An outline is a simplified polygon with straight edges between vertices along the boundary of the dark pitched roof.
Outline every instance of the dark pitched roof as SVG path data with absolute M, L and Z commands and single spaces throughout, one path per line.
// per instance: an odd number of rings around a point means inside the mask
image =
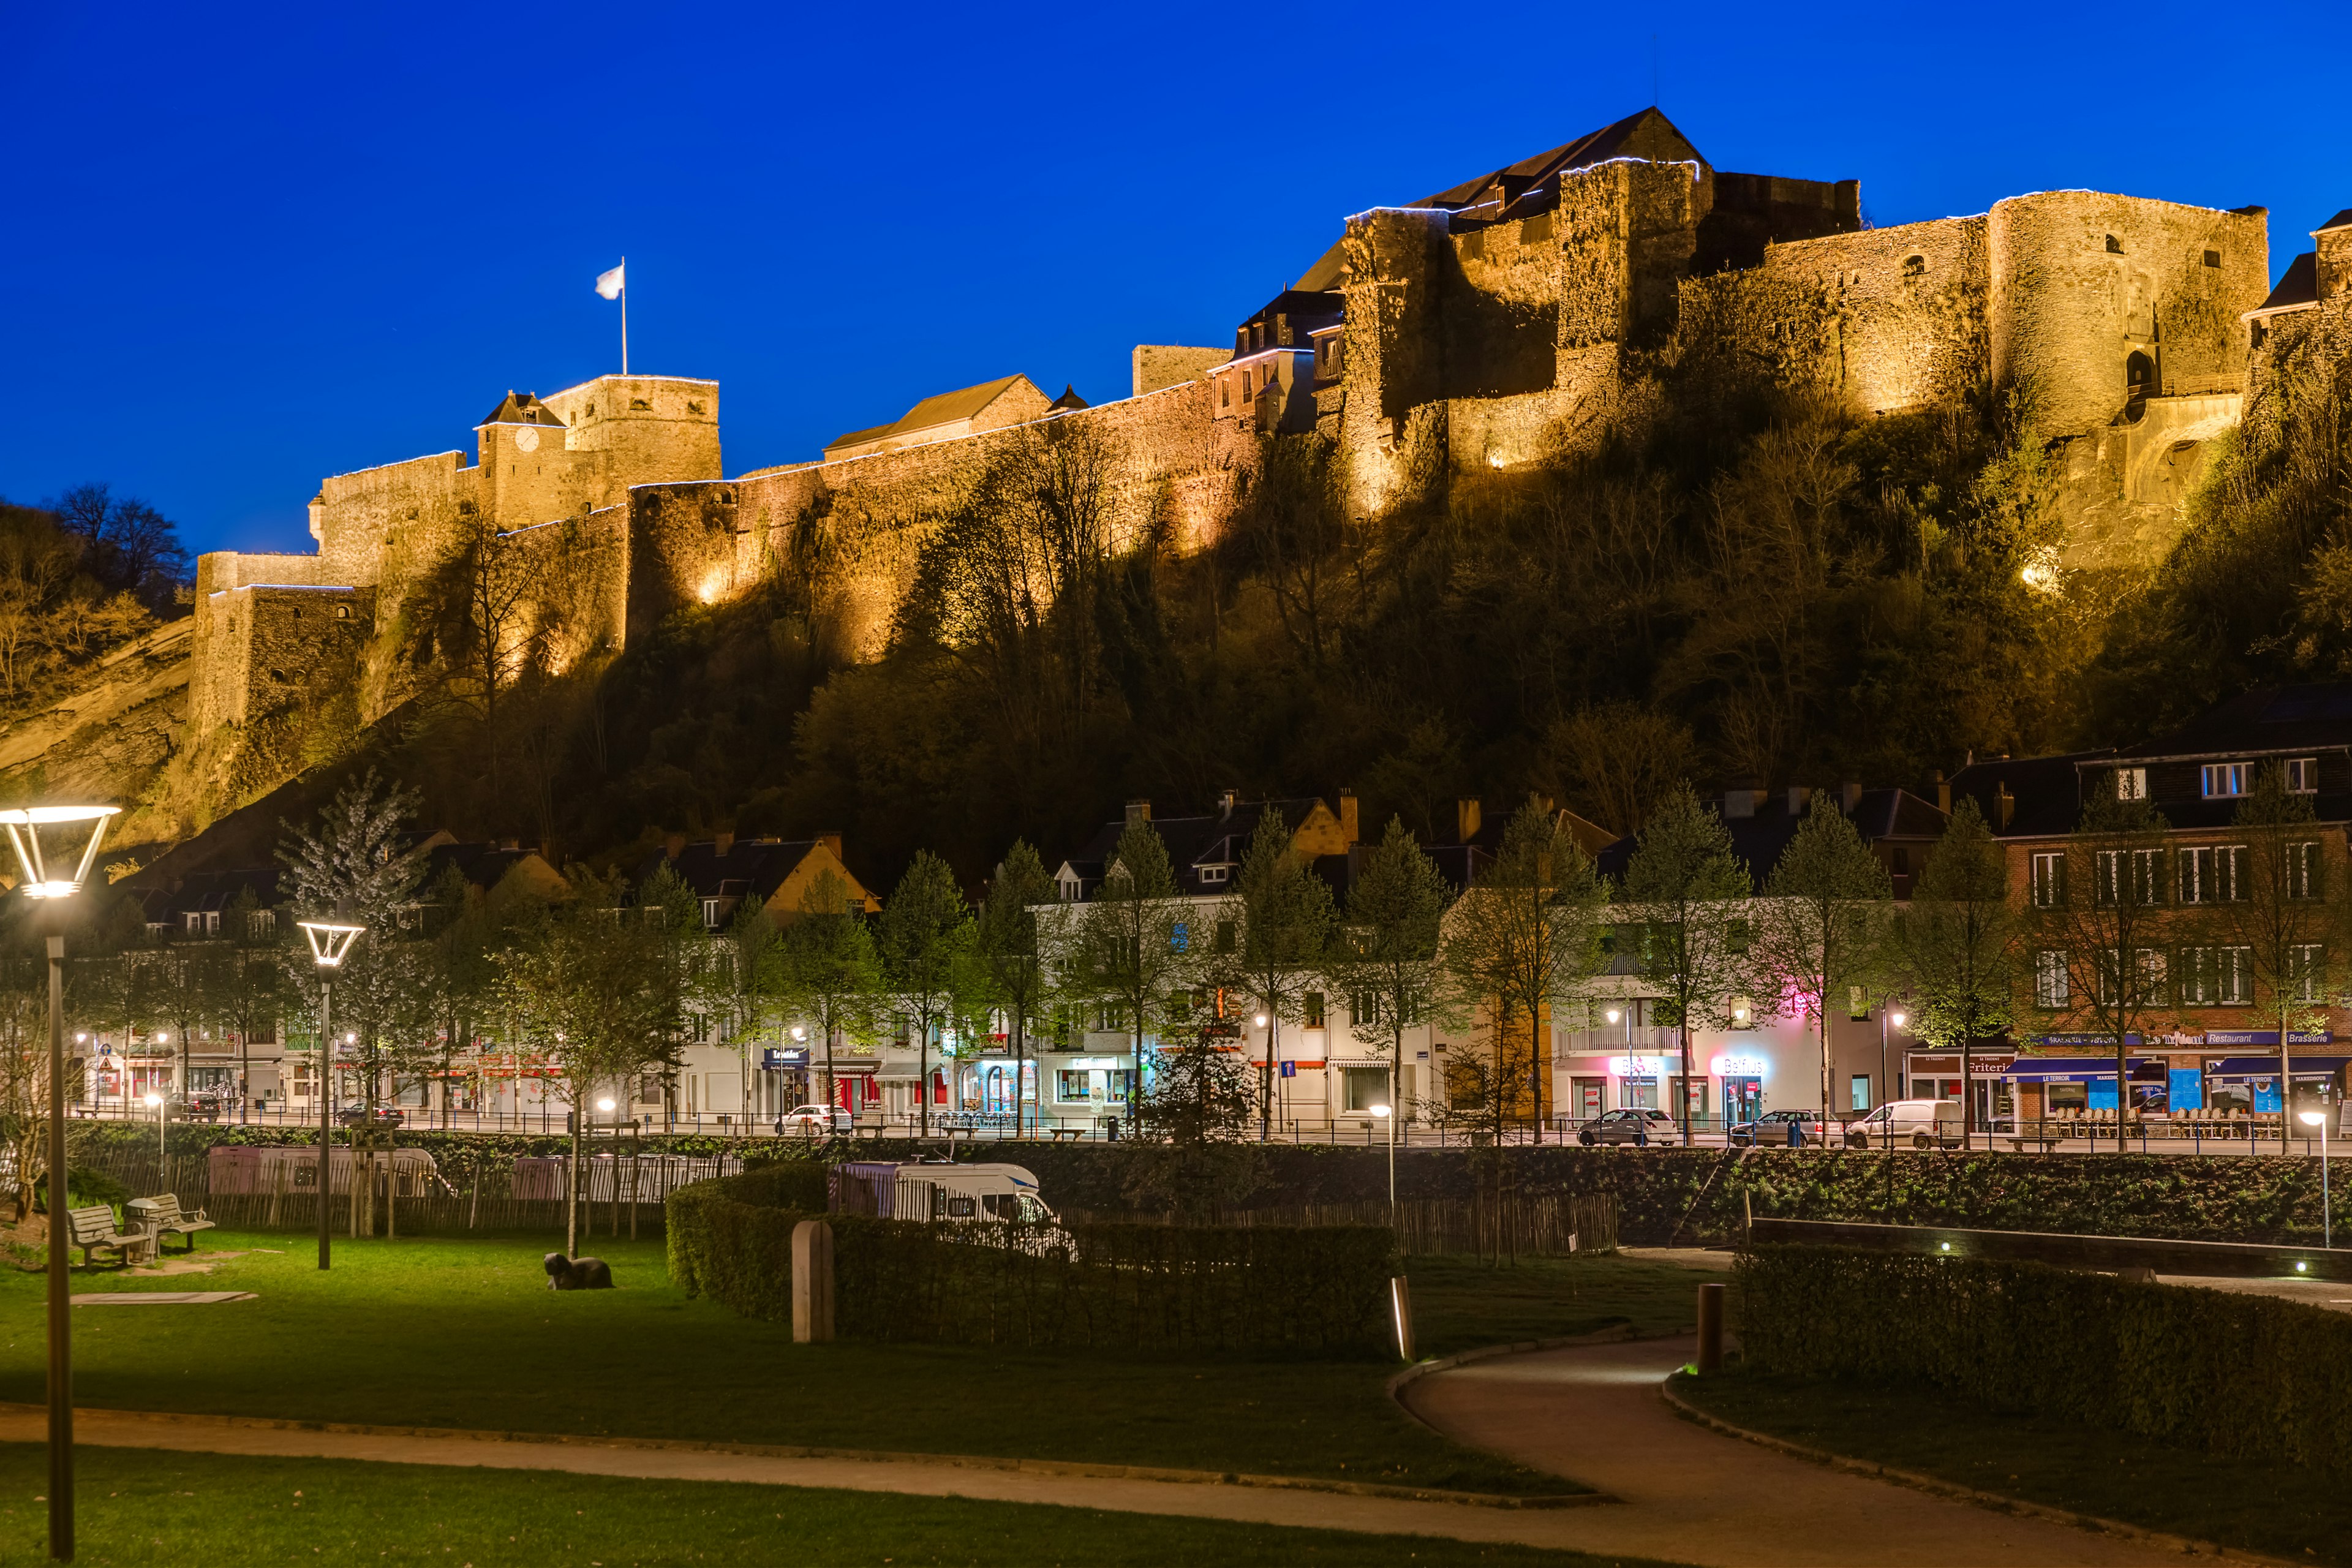
M 2305 252 L 2295 258 L 2269 295 L 2254 313 L 2281 311 L 2315 303 L 2318 298 L 2315 252 Z
M 1216 814 L 1149 819 L 1167 847 L 1179 894 L 1213 894 L 1230 890 L 1232 871 L 1239 866 L 1249 840 L 1268 811 L 1278 812 L 1286 826 L 1294 832 L 1322 802 L 1314 796 L 1292 799 L 1232 803 Z M 1102 878 L 1128 826 L 1125 817 L 1103 824 L 1065 863 L 1082 880 L 1081 897 L 1089 897 Z
M 1084 409 L 1091 405 L 1084 398 L 1076 394 L 1074 384 L 1066 383 L 1065 392 L 1049 405 L 1050 409 L 1059 411 Z
M 1478 175 L 1420 200 L 1388 205 L 1463 211 L 1477 208 L 1479 217 L 1517 217 L 1547 208 L 1558 200 L 1558 175 L 1624 156 L 1664 162 L 1691 161 L 1711 169 L 1703 155 L 1659 110 L 1652 106 L 1559 146 Z M 1336 242 L 1294 286 L 1299 290 L 1318 291 L 1337 288 L 1340 275 L 1339 245 Z
M 2346 227 L 2352 227 L 2352 206 L 2340 211 L 2314 231 L 2315 235 Z
M 486 892 L 495 887 L 519 863 L 537 853 L 516 845 L 493 841 L 453 843 L 437 846 L 426 853 L 418 886 L 421 896 L 429 898 L 447 870 L 454 868 L 472 886 Z
M 2029 837 L 2067 833 L 2073 829 L 2081 814 L 2083 768 L 2115 758 L 2112 748 L 2049 756 L 1971 763 L 1949 781 L 1956 804 L 1962 797 L 1974 799 L 1986 823 L 1997 837 Z M 2009 823 L 2002 824 L 2000 803 L 2004 785 L 2011 804 Z
M 2210 708 L 2171 732 L 2116 752 L 2118 759 L 2141 760 L 2230 755 L 2251 757 L 2352 744 L 2352 683 L 2316 683 L 2252 689 Z
M 512 424 L 526 424 L 562 427 L 563 422 L 546 405 L 530 394 L 519 394 L 509 391 L 499 405 L 478 425 L 483 426 Z
M 148 924 L 183 925 L 186 914 L 223 911 L 234 906 L 249 888 L 260 908 L 274 909 L 279 906 L 279 870 L 275 868 L 248 868 L 189 873 L 169 888 L 151 889 L 141 896 L 142 910 Z
M 658 851 L 642 862 L 634 879 L 639 886 L 665 863 L 701 899 L 754 897 L 765 901 L 816 846 L 817 840 L 785 841 L 753 838 L 734 840 L 722 855 L 715 839 L 686 844 L 674 857 Z
M 1723 817 L 1734 853 L 1748 868 L 1755 889 L 1760 893 L 1811 805 L 1811 800 L 1792 810 L 1788 791 L 1774 791 L 1755 807 L 1751 816 Z M 1863 790 L 1847 817 L 1865 843 L 1909 840 L 1932 843 L 1942 837 L 1948 818 L 1935 805 L 1897 787 Z M 1596 859 L 1602 875 L 1621 879 L 1639 840 L 1629 835 L 1603 850 Z

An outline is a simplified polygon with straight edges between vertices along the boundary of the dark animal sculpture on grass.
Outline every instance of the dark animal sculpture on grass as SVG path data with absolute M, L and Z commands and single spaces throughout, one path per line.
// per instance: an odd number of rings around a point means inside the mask
M 544 1268 L 549 1277 L 549 1289 L 558 1290 L 613 1289 L 614 1281 L 610 1268 L 604 1260 L 594 1258 L 568 1258 L 562 1252 L 551 1252 L 544 1256 Z

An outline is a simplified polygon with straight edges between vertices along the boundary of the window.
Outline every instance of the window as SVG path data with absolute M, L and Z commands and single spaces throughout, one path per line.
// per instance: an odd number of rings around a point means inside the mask
M 2155 849 L 2098 851 L 2096 898 L 2100 907 L 2115 907 L 2127 899 L 2132 907 L 2162 902 L 2162 851 Z
M 1221 884 L 1226 882 L 1232 868 L 1223 865 L 1198 867 L 1199 880 L 1204 884 Z
M 2201 769 L 2202 794 L 2207 798 L 2223 798 L 2244 796 L 2248 792 L 2249 764 L 2242 763 L 2205 764 Z
M 1216 379 L 1220 394 L 1220 407 L 1229 407 L 1232 402 L 1231 390 L 1231 378 L 1222 376 Z
M 1057 1100 L 1066 1102 L 1085 1102 L 1090 1099 L 1091 1080 L 1094 1075 L 1080 1069 L 1061 1069 L 1055 1073 L 1055 1097 Z
M 718 928 L 719 921 L 719 900 L 715 898 L 706 898 L 701 900 L 702 920 L 707 929 L 714 930 Z
M 2286 897 L 2294 900 L 2315 900 L 2324 895 L 2320 843 L 2306 841 L 2287 846 L 2286 871 Z
M 2243 900 L 2247 895 L 2246 868 L 2247 846 L 2217 846 L 2185 848 L 2179 851 L 2179 897 L 2183 903 L 2205 903 Z
M 2124 253 L 2122 245 L 2118 237 L 2111 234 L 2105 237 L 2105 246 L 2106 252 L 2110 254 L 2120 255 Z
M 2064 874 L 2065 858 L 2063 852 L 2034 853 L 2031 861 L 2032 903 L 2039 908 L 2055 908 L 2064 901 Z
M 1906 278 L 1917 278 L 1924 274 L 1926 265 L 1923 256 L 1915 254 L 1906 258 L 1902 265 L 1902 275 Z
M 2316 794 L 2318 787 L 2318 766 L 2316 758 L 2295 758 L 2285 761 L 2284 767 L 2287 792 L 2296 794 Z
M 1306 1028 L 1325 1028 L 1325 996 L 1322 992 L 1307 992 L 1303 998 L 1303 1022 Z
M 2326 956 L 2324 944 L 2297 944 L 2290 950 L 2289 990 L 2295 1001 L 2305 1004 L 2315 1004 L 2323 1001 L 2326 981 Z
M 2048 1009 L 2066 1008 L 2070 1001 L 2070 987 L 2065 952 L 2062 950 L 2041 950 L 2035 955 L 2035 1002 L 2037 1006 Z
M 1858 1111 L 1871 1110 L 1871 1079 L 1867 1074 L 1852 1075 L 1850 1081 L 1850 1109 Z
M 972 1218 L 976 1215 L 977 1207 L 974 1197 L 970 1195 L 949 1195 L 945 1205 L 947 1216 L 950 1218 Z
M 2145 767 L 2125 767 L 2116 770 L 2116 795 L 2119 801 L 2141 800 L 2147 798 L 2147 771 Z
M 642 1074 L 639 1079 L 635 1099 L 639 1104 L 659 1105 L 663 1100 L 663 1083 L 659 1074 Z
M 2203 251 L 2203 265 L 2208 268 L 2217 268 L 2221 266 L 2221 254 L 2218 250 L 2207 249 Z
M 2137 949 L 2134 964 L 2137 994 L 2135 1000 L 2145 1005 L 2158 1004 L 2165 998 L 2169 965 L 2167 953 L 2158 949 Z M 2111 950 L 2101 952 L 2097 975 L 2098 1001 L 2101 1005 L 2119 1005 L 2123 999 L 2118 995 L 2116 953 Z
M 1374 1106 L 1389 1106 L 1388 1069 L 1381 1067 L 1349 1067 L 1342 1069 L 1343 1084 L 1343 1109 L 1349 1112 L 1369 1113 Z

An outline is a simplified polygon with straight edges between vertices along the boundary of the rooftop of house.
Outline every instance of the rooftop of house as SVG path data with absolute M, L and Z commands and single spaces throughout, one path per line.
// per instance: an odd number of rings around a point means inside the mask
M 2304 252 L 2294 258 L 2269 295 L 2252 314 L 2274 313 L 2315 304 L 2318 299 L 2315 252 Z
M 1024 386 L 1041 401 L 1045 395 L 1024 375 L 1015 374 L 921 399 L 898 419 L 887 425 L 845 433 L 827 443 L 824 449 L 828 455 L 887 438 L 908 437 L 975 417 L 1015 388 Z
M 453 869 L 473 887 L 486 892 L 497 885 L 518 866 L 541 858 L 536 848 L 527 848 L 515 840 L 487 840 L 474 843 L 444 842 L 432 846 L 424 858 L 419 884 L 419 895 L 429 900 L 446 875 Z
M 280 871 L 276 868 L 247 868 L 192 872 L 167 888 L 152 888 L 140 896 L 143 917 L 149 925 L 179 925 L 188 914 L 217 913 L 236 906 L 249 891 L 257 908 L 273 909 L 278 907 Z
M 1144 816 L 1166 845 L 1179 895 L 1212 895 L 1228 891 L 1250 840 L 1268 812 L 1277 813 L 1294 835 L 1318 810 L 1329 810 L 1318 796 L 1247 802 L 1229 794 L 1215 813 L 1171 817 Z M 1075 880 L 1078 898 L 1089 898 L 1100 883 L 1131 818 L 1124 816 L 1104 824 L 1062 863 L 1059 879 L 1066 889 Z M 1344 879 L 1345 868 L 1318 869 L 1328 878 Z M 1325 858 L 1345 861 L 1346 855 Z
M 1817 795 L 1801 786 L 1773 793 L 1735 784 L 1715 805 L 1730 837 L 1733 853 L 1748 869 L 1756 891 L 1762 891 Z M 1937 805 L 1903 788 L 1850 786 L 1829 795 L 1865 844 L 1929 847 L 1942 837 L 1948 817 Z M 1608 847 L 1596 858 L 1602 875 L 1622 879 L 1638 845 L 1638 837 L 1629 835 Z M 1906 861 L 1895 868 L 1898 896 L 1908 891 L 1901 879 L 1908 876 Z
M 563 423 L 548 406 L 532 395 L 509 391 L 498 405 L 479 424 L 483 426 L 518 424 L 526 424 L 562 427 Z

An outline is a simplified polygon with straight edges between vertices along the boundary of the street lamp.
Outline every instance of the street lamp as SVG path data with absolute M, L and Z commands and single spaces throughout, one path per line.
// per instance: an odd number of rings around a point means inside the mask
M 39 905 L 49 967 L 49 1075 L 47 1331 L 47 1373 L 49 1473 L 48 1514 L 50 1554 L 57 1561 L 70 1561 L 74 1554 L 74 1531 L 68 1265 L 70 1232 L 65 1216 L 68 1205 L 62 1007 L 65 901 L 79 890 L 95 860 L 108 820 L 121 810 L 115 806 L 49 805 L 0 812 L 24 878 L 18 890 Z M 72 877 L 63 879 L 50 874 L 69 861 L 85 826 L 89 835 Z M 49 829 L 52 847 L 65 851 L 57 868 L 50 866 L 41 845 L 43 829 Z
M 158 1123 L 159 1151 L 159 1173 L 161 1162 L 166 1157 L 165 1143 L 165 1123 L 163 1110 L 163 1097 L 151 1089 L 144 1097 L 144 1103 L 156 1113 Z
M 1265 1037 L 1262 1076 L 1261 1120 L 1260 1142 L 1267 1141 L 1269 1135 L 1271 1106 L 1276 1089 L 1274 1041 L 1270 1034 Z M 1253 1021 L 1255 1027 L 1263 1032 L 1268 1029 L 1270 1019 L 1266 1012 L 1255 1014 Z
M 1392 1108 L 1388 1105 L 1377 1105 L 1370 1108 L 1370 1114 L 1383 1123 L 1388 1131 L 1388 1166 L 1389 1197 L 1391 1228 L 1395 1224 L 1395 1142 Z
M 320 1048 L 318 1076 L 314 1087 L 320 1104 L 320 1133 L 316 1181 L 319 1234 L 319 1268 L 323 1271 L 331 1268 L 329 1195 L 332 1109 L 331 1088 L 334 1041 L 331 1031 L 331 973 L 345 962 L 365 927 L 323 921 L 297 921 L 306 936 L 321 985 Z
M 2307 1126 L 2318 1128 L 2321 1136 L 2323 1173 L 2323 1231 L 2324 1246 L 2332 1248 L 2332 1207 L 2329 1196 L 2328 1175 L 2328 1149 L 2326 1132 L 2326 1111 L 2321 1109 L 2299 1112 L 2299 1119 Z

